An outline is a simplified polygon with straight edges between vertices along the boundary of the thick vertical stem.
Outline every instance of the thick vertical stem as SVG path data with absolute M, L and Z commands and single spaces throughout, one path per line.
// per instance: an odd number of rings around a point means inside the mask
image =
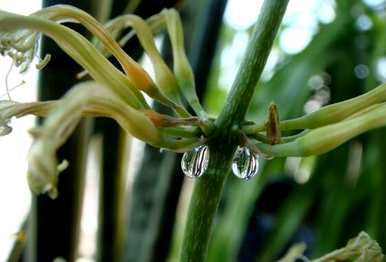
M 221 198 L 222 192 L 225 182 L 226 175 L 229 171 L 228 167 L 232 159 L 234 146 L 229 147 L 226 145 L 220 147 L 214 143 L 210 148 L 210 163 L 207 171 L 203 177 L 197 179 L 194 189 L 187 220 L 181 257 L 181 261 L 205 261 L 212 225 L 213 219 L 215 215 Z
M 289 0 L 266 0 L 263 5 L 260 16 L 256 24 L 254 32 L 242 64 L 227 100 L 227 102 L 216 122 L 216 127 L 213 140 L 209 143 L 211 156 L 208 169 L 202 178 L 198 179 L 195 185 L 191 201 L 186 225 L 181 257 L 181 261 L 204 261 L 206 256 L 208 244 L 210 236 L 212 224 L 221 197 L 222 191 L 230 166 L 234 151 L 237 145 L 237 133 L 232 132 L 232 127 L 243 121 L 254 92 L 255 87 L 267 60 L 272 44 L 280 24 Z

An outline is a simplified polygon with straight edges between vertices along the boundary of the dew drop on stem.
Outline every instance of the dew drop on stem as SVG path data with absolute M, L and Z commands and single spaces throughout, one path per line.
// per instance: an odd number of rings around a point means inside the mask
M 187 177 L 193 178 L 202 176 L 206 170 L 208 166 L 209 160 L 209 150 L 207 146 L 200 146 L 195 148 L 191 151 L 187 152 L 184 153 L 181 162 L 181 166 L 182 170 Z
M 259 164 L 257 155 L 252 152 L 248 147 L 238 147 L 238 148 L 235 153 L 232 163 L 232 168 L 233 174 L 237 177 L 241 179 L 248 180 L 255 176 L 258 172 Z

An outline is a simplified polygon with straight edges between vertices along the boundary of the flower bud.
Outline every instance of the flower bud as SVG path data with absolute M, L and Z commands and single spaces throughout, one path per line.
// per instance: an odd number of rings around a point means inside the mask
M 33 193 L 38 194 L 48 193 L 51 198 L 57 198 L 58 167 L 57 161 L 55 155 L 55 149 L 46 141 L 41 140 L 37 140 L 31 147 L 28 156 L 28 163 L 29 165 L 27 174 L 28 184 L 30 188 Z

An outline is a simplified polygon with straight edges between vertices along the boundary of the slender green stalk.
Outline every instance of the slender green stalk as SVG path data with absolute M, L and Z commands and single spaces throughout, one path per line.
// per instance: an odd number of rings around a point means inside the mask
M 323 107 L 321 109 L 309 114 L 295 119 L 285 120 L 280 123 L 280 130 L 312 129 L 326 125 L 336 123 L 345 119 L 355 117 L 368 111 L 378 106 L 386 100 L 386 84 L 382 84 L 374 89 L 360 96 L 356 97 L 340 102 Z M 266 129 L 266 122 L 243 127 L 243 131 L 248 134 L 255 134 Z
M 232 132 L 232 127 L 243 121 L 254 92 L 255 87 L 263 69 L 271 48 L 274 39 L 289 0 L 266 0 L 263 5 L 260 17 L 256 24 L 254 33 L 248 47 L 248 49 L 229 96 L 226 104 L 215 124 L 214 137 L 209 143 L 210 153 L 210 162 L 206 175 L 196 181 L 191 201 L 182 249 L 181 261 L 204 261 L 206 256 L 211 230 L 213 220 L 216 213 L 232 158 L 238 142 L 238 134 Z
M 280 24 L 289 0 L 275 0 L 271 1 L 265 0 L 260 15 L 255 27 L 255 31 L 249 44 L 247 52 L 241 65 L 235 81 L 228 97 L 226 105 L 223 109 L 217 121 L 217 127 L 223 127 L 230 128 L 233 124 L 237 124 L 243 121 L 251 100 L 257 83 L 263 70 L 271 48 L 274 39 Z
M 386 123 L 385 115 L 386 111 L 386 104 L 382 104 L 374 109 L 359 115 L 358 117 L 353 118 L 337 123 L 318 128 L 310 131 L 291 142 L 282 144 L 274 145 L 259 144 L 257 145 L 262 152 L 271 156 L 277 157 L 288 156 L 302 156 L 317 155 L 325 153 L 339 146 L 349 140 L 367 131 L 384 126 Z

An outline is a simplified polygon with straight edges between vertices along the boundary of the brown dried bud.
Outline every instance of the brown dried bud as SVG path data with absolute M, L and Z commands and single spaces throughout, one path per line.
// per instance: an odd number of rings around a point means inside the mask
M 267 134 L 268 142 L 269 144 L 273 145 L 281 143 L 281 134 L 279 116 L 278 110 L 276 105 L 277 104 L 271 103 L 269 107 L 268 114 L 268 119 L 266 125 Z

